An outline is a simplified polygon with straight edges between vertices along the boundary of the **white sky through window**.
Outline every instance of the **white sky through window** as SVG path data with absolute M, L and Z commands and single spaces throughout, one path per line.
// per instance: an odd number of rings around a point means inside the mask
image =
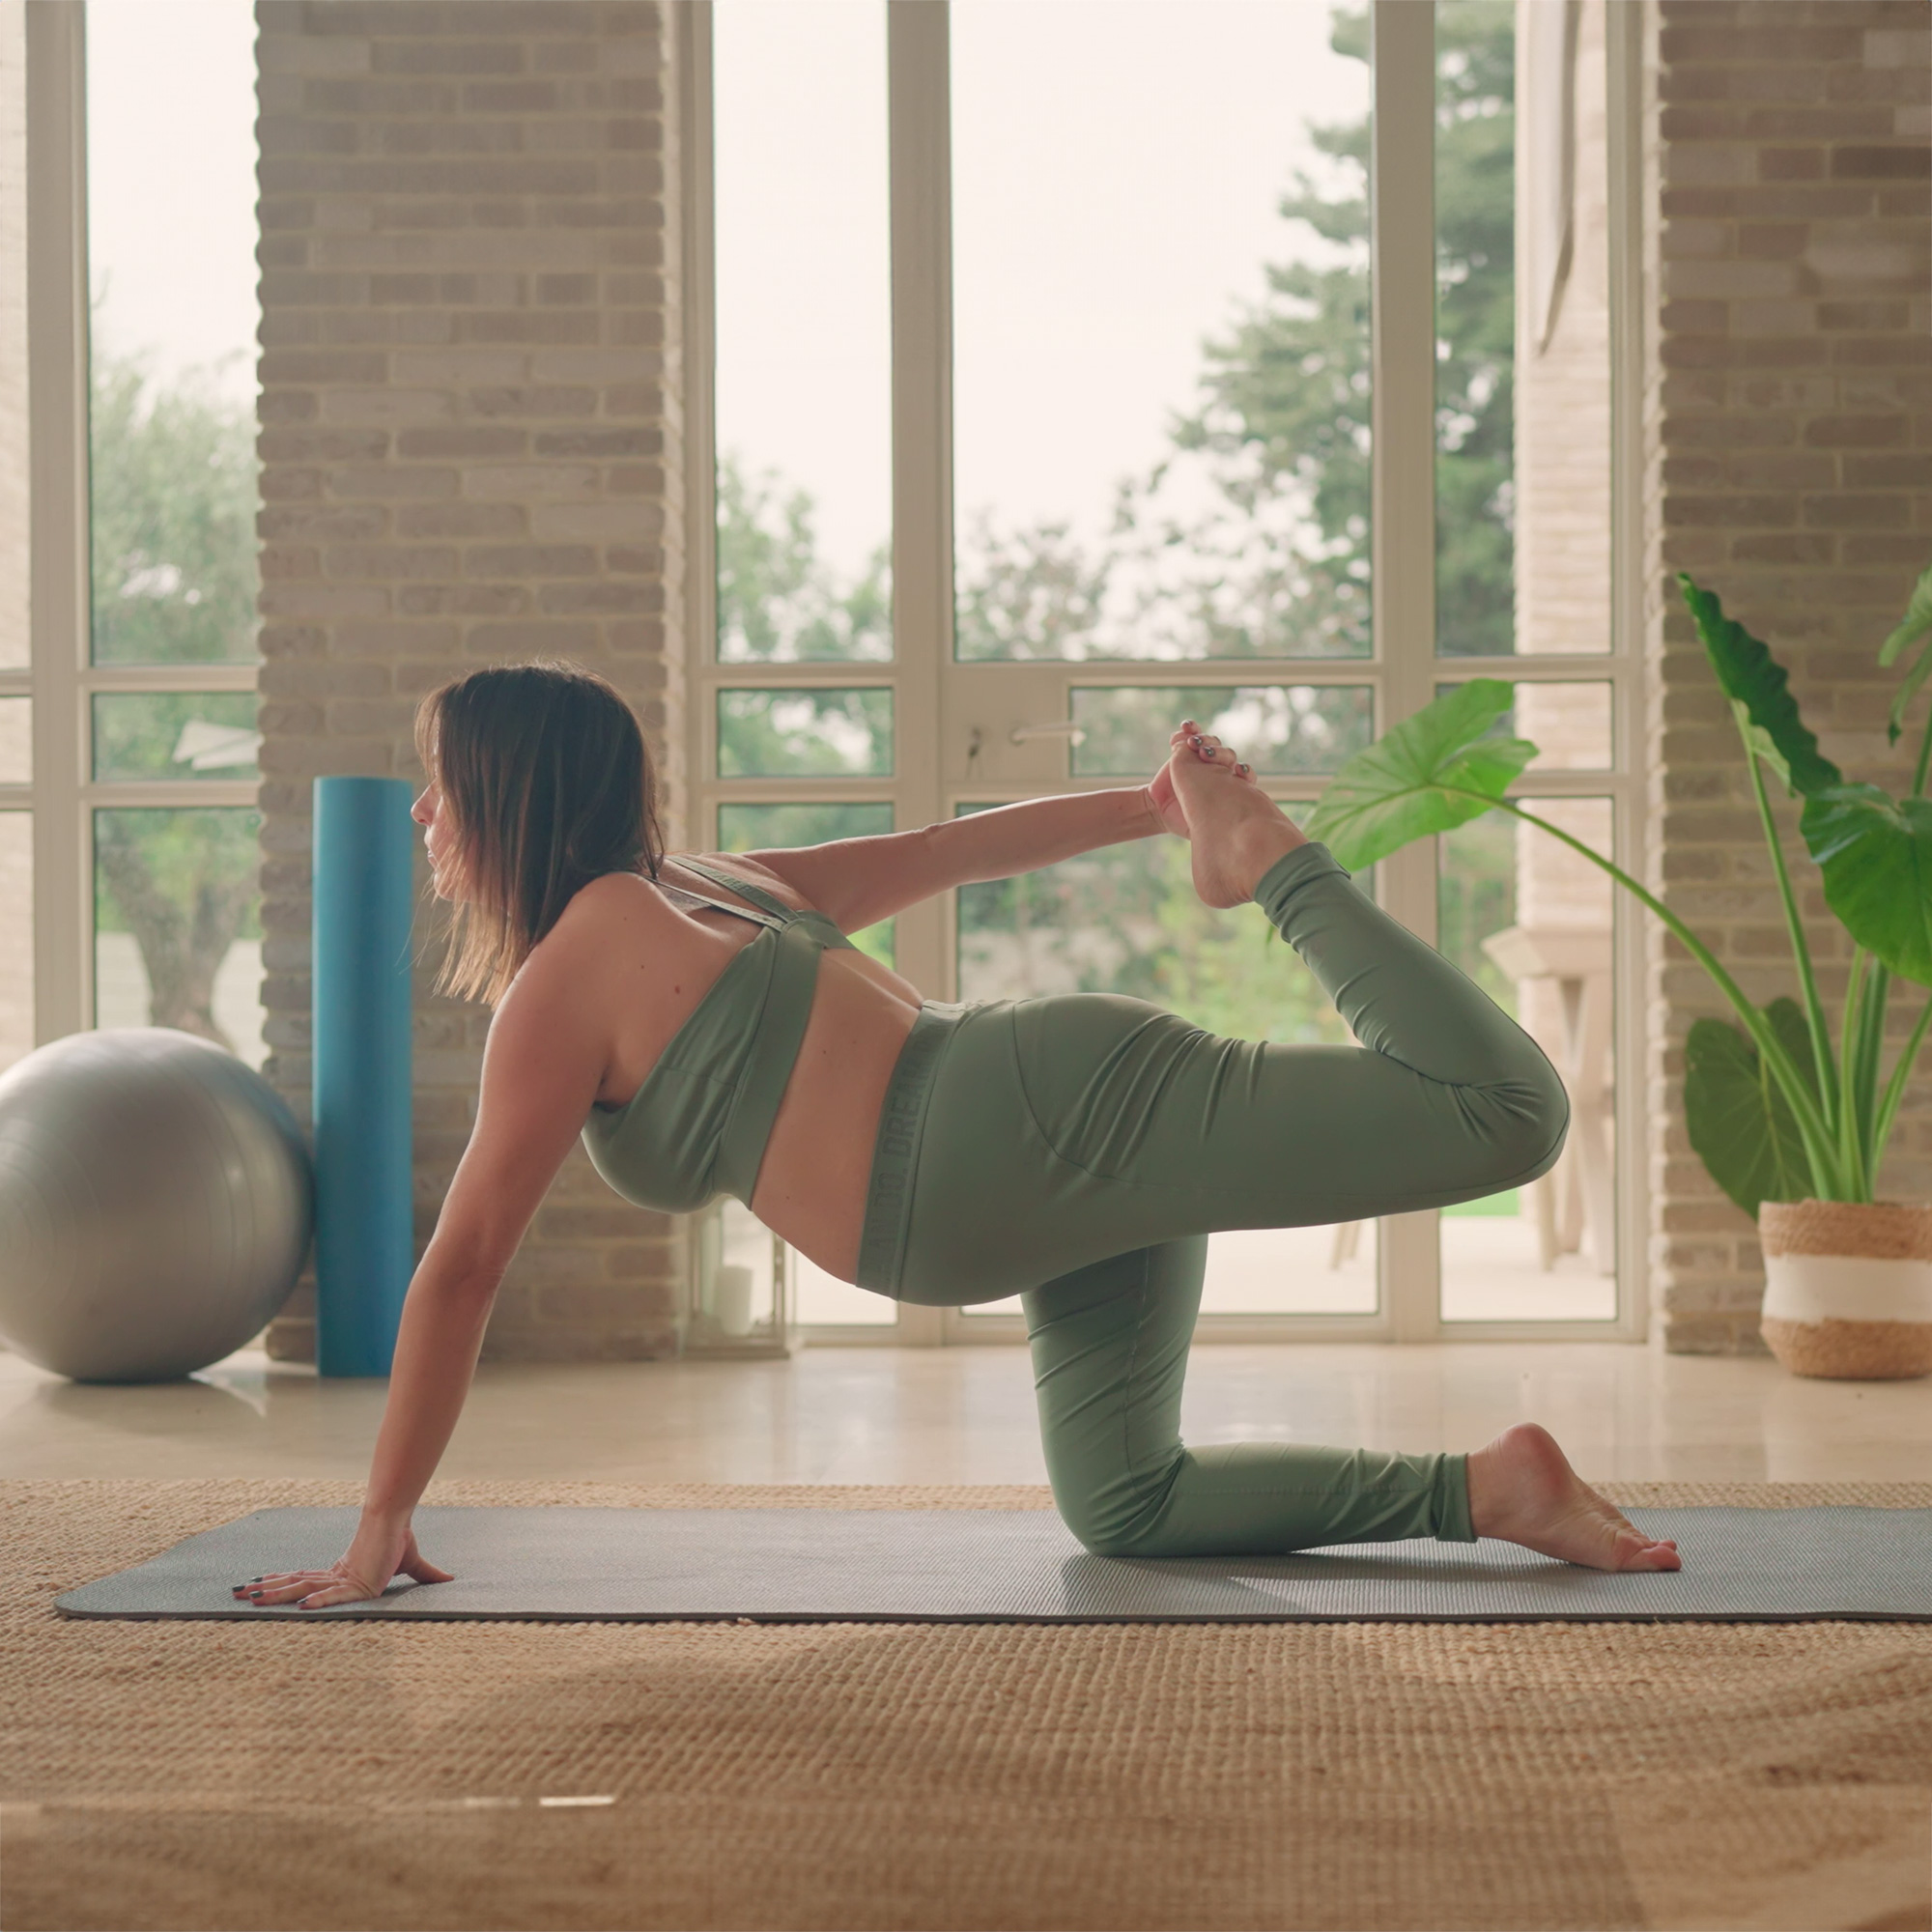
M 1263 298 L 1267 262 L 1339 259 L 1303 225 L 1284 222 L 1277 208 L 1298 166 L 1329 180 L 1333 165 L 1308 143 L 1305 124 L 1358 120 L 1367 112 L 1367 67 L 1329 50 L 1330 7 L 1300 0 L 958 0 L 952 30 L 954 263 L 954 492 L 962 532 L 983 507 L 1004 526 L 1065 518 L 1091 534 L 1104 527 L 1117 477 L 1149 469 L 1168 448 L 1167 424 L 1195 403 L 1206 340 Z
M 188 366 L 210 369 L 225 396 L 249 402 L 256 390 L 257 278 L 255 25 L 250 0 L 88 0 L 86 15 L 90 277 L 99 342 L 112 355 L 148 352 L 156 376 L 168 382 Z

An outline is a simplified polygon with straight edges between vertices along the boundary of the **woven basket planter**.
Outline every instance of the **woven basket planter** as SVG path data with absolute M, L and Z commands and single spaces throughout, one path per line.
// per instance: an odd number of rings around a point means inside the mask
M 1776 1357 L 1795 1375 L 1838 1378 L 1904 1378 L 1932 1374 L 1932 1208 L 1809 1201 L 1761 1204 L 1758 1217 L 1767 1279 L 1761 1324 L 1763 1336 Z

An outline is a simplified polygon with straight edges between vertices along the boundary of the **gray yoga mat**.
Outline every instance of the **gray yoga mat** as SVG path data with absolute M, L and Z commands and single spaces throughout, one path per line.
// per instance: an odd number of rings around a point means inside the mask
M 56 1598 L 67 1615 L 116 1618 L 387 1617 L 450 1620 L 1065 1621 L 1487 1620 L 1932 1620 L 1932 1511 L 1853 1507 L 1632 1509 L 1628 1514 L 1651 1535 L 1678 1540 L 1686 1563 L 1681 1573 L 1609 1575 L 1556 1562 L 1507 1544 L 1374 1543 L 1286 1556 L 1173 1559 L 1103 1558 L 1085 1552 L 1052 1511 L 633 1510 L 564 1507 L 419 1508 L 414 1519 L 422 1548 L 457 1580 L 428 1587 L 398 1580 L 381 1600 L 313 1613 L 236 1603 L 229 1588 L 259 1574 L 327 1566 L 346 1548 L 357 1514 L 351 1508 L 264 1509 L 187 1539 L 152 1560 Z

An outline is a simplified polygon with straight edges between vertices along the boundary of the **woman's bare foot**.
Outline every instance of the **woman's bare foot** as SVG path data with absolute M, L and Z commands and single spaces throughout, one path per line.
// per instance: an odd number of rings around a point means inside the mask
M 1224 908 L 1250 900 L 1261 878 L 1279 858 L 1306 842 L 1302 834 L 1252 780 L 1252 774 L 1211 734 L 1198 734 L 1189 721 L 1171 740 L 1173 749 L 1167 770 L 1187 827 L 1191 848 L 1193 881 L 1198 895 L 1208 906 Z
M 1467 1458 L 1468 1492 L 1472 1524 L 1478 1535 L 1505 1540 L 1576 1564 L 1610 1571 L 1676 1571 L 1682 1566 L 1675 1543 L 1649 1538 L 1579 1479 L 1557 1444 L 1545 1428 L 1521 1423 Z

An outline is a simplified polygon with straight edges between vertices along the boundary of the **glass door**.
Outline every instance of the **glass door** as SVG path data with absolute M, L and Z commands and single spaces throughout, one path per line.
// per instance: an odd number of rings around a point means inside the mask
M 713 339 L 710 474 L 696 477 L 694 499 L 715 501 L 715 517 L 701 534 L 711 554 L 693 575 L 704 651 L 691 688 L 691 754 L 700 775 L 693 840 L 724 852 L 792 846 L 886 832 L 917 820 L 904 810 L 902 668 L 894 625 L 894 516 L 887 14 L 875 0 L 727 0 L 691 13 L 703 75 L 691 76 L 711 116 L 710 328 Z M 812 1333 L 873 1340 L 898 1335 L 895 1305 L 834 1277 L 779 1244 L 796 1321 Z M 729 1200 L 718 1211 L 721 1264 L 751 1272 L 753 1309 L 768 1302 L 775 1243 L 747 1208 Z M 895 921 L 851 935 L 890 967 L 899 956 Z
M 716 452 L 692 476 L 718 500 L 716 563 L 699 559 L 692 747 L 697 795 L 722 844 L 922 823 L 1028 797 L 1147 781 L 1183 715 L 1219 733 L 1290 811 L 1314 800 L 1342 760 L 1465 676 L 1515 684 L 1514 727 L 1544 747 L 1519 790 L 1555 824 L 1633 862 L 1640 798 L 1627 519 L 1615 514 L 1613 373 L 1632 347 L 1610 264 L 1628 220 L 1611 99 L 1629 118 L 1632 45 L 1608 0 L 1521 10 L 1510 0 L 1378 0 L 1365 12 L 1190 0 L 1184 28 L 1169 4 L 720 0 L 696 10 L 696 98 L 716 102 L 716 221 L 693 229 L 716 252 Z M 1442 1215 L 1214 1237 L 1203 1336 L 1637 1334 L 1642 1314 L 1617 1287 L 1637 1244 L 1631 1113 L 1637 934 L 1562 846 L 1497 818 L 1388 859 L 1364 885 L 1513 1010 L 1565 1070 L 1578 1121 L 1563 1164 L 1545 1183 Z M 1111 990 L 1153 999 L 1213 1030 L 1284 1041 L 1339 1037 L 1337 1018 L 1250 907 L 1211 913 L 1194 898 L 1180 843 L 1160 838 L 1107 849 L 905 912 L 876 942 L 933 999 Z M 1013 1340 L 1015 1308 L 895 1312 L 805 1270 L 800 1301 L 895 1340 Z
M 1369 571 L 1370 355 L 1365 326 L 1335 330 L 1321 381 L 1292 391 L 1255 380 L 1310 304 L 1365 324 L 1370 252 L 1365 160 L 1371 97 L 1366 32 L 1335 31 L 1325 9 L 1194 4 L 1179 34 L 1169 7 L 1125 5 L 1096 14 L 1077 0 L 1037 0 L 1027 8 L 955 4 L 950 43 L 953 634 L 940 680 L 944 774 L 952 811 L 1074 788 L 1145 783 L 1167 758 L 1169 734 L 1188 716 L 1239 748 L 1268 790 L 1292 808 L 1375 733 Z M 957 895 L 949 952 L 957 998 L 1102 990 L 1151 999 L 1211 1030 L 1285 1042 L 1346 1037 L 1313 980 L 1270 936 L 1258 907 L 1210 912 L 1193 894 L 1184 843 L 1160 838 L 1107 848 L 1013 880 L 967 888 Z M 1378 1315 L 1374 1226 L 1245 1232 L 1212 1238 L 1203 1307 L 1210 1323 L 1293 1315 L 1358 1327 Z M 1010 1333 L 1018 1298 L 956 1316 L 954 1338 Z M 1313 480 L 1301 431 L 1319 419 L 1329 461 Z

